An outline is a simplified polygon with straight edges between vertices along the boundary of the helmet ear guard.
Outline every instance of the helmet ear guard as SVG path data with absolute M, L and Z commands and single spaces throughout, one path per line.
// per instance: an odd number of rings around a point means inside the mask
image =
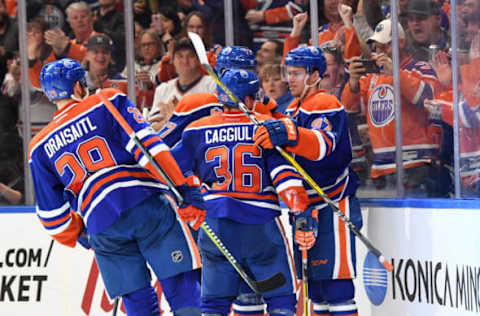
M 231 91 L 240 101 L 244 102 L 247 96 L 251 96 L 256 99 L 259 95 L 260 83 L 259 79 L 252 71 L 239 69 L 231 69 L 224 71 L 220 79 Z M 233 107 L 238 107 L 238 104 L 231 99 L 226 92 L 222 89 L 220 85 L 217 85 L 217 94 L 219 102 L 225 105 Z
M 40 74 L 40 81 L 43 91 L 50 101 L 70 98 L 74 93 L 74 87 L 77 80 L 85 89 L 87 86 L 85 76 L 85 70 L 78 61 L 70 58 L 64 58 L 48 64 L 43 67 Z

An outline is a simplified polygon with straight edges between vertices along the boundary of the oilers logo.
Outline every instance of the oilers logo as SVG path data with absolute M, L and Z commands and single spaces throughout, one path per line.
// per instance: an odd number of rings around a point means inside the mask
M 368 104 L 368 111 L 370 119 L 372 124 L 377 127 L 384 126 L 391 122 L 394 117 L 394 96 L 392 87 L 389 85 L 378 85 L 375 89 L 371 94 Z
M 314 120 L 311 125 L 313 127 L 311 128 L 318 129 L 316 130 L 322 129 L 328 132 L 332 131 L 333 128 L 332 125 L 329 120 L 325 117 L 321 117 Z

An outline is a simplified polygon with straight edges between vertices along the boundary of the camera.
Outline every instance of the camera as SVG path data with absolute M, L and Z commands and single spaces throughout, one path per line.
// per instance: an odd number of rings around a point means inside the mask
M 358 62 L 360 62 L 363 64 L 363 68 L 367 69 L 366 70 L 365 73 L 380 73 L 380 69 L 378 65 L 376 64 L 376 60 L 372 59 L 359 59 Z

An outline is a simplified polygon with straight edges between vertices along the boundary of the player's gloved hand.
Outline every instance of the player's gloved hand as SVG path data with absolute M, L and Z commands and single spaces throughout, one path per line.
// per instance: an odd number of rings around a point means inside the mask
M 293 146 L 297 144 L 298 134 L 298 128 L 294 122 L 289 118 L 284 118 L 277 120 L 268 120 L 262 123 L 262 125 L 255 132 L 253 139 L 256 145 L 266 149 L 271 149 L 277 146 Z
M 314 207 L 310 207 L 305 211 L 300 213 L 294 214 L 296 231 L 295 232 L 295 241 L 299 246 L 299 250 L 308 250 L 313 247 L 315 243 L 318 230 L 318 210 L 313 208 Z
M 83 247 L 88 250 L 91 249 L 91 246 L 88 239 L 88 235 L 85 228 L 83 228 L 83 229 L 80 233 L 77 239 L 77 242 Z
M 200 182 L 197 177 L 193 176 L 187 177 L 187 183 L 183 185 L 177 187 L 177 188 L 184 199 L 184 203 L 181 205 L 179 205 L 178 213 L 181 220 L 191 225 L 193 229 L 198 230 L 203 222 L 205 218 L 206 214 L 205 208 L 205 202 L 202 196 L 200 189 Z

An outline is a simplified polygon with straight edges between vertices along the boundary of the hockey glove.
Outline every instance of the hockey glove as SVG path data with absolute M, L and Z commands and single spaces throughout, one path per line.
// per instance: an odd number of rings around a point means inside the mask
M 88 235 L 85 228 L 83 228 L 83 229 L 80 233 L 77 239 L 77 242 L 83 247 L 88 250 L 91 249 L 91 246 L 88 239 Z
M 265 149 L 272 149 L 276 146 L 293 146 L 297 144 L 298 134 L 298 128 L 292 120 L 288 118 L 284 118 L 277 120 L 268 120 L 262 123 L 262 125 L 255 132 L 253 139 L 255 141 L 255 145 L 259 146 Z
M 318 210 L 314 209 L 313 207 L 309 207 L 306 211 L 300 213 L 294 214 L 296 231 L 295 232 L 295 241 L 299 246 L 299 250 L 308 250 L 313 247 L 315 243 L 318 230 Z
M 199 179 L 193 176 L 187 177 L 187 183 L 183 185 L 177 187 L 184 200 L 183 204 L 179 206 L 178 213 L 181 220 L 191 225 L 193 229 L 198 230 L 203 222 L 206 214 L 205 207 L 205 203 L 200 190 L 200 184 Z

